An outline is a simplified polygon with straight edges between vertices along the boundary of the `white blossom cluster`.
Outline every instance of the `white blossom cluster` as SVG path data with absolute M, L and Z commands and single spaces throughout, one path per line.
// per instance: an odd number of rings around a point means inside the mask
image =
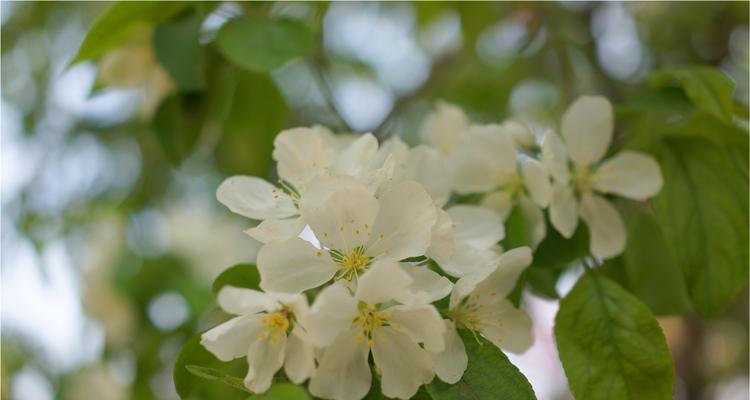
M 220 307 L 236 317 L 202 334 L 202 345 L 223 362 L 246 356 L 249 368 L 243 383 L 252 393 L 266 392 L 279 368 L 296 384 L 310 379 L 308 390 L 316 397 L 340 400 L 361 399 L 369 392 L 374 375 L 370 368 L 370 354 L 384 396 L 407 399 L 436 377 L 448 383 L 458 383 L 467 367 L 467 353 L 456 329 L 467 329 L 507 351 L 522 352 L 532 344 L 531 318 L 506 299 L 523 270 L 532 263 L 532 250 L 546 235 L 544 208 L 548 208 L 550 224 L 565 237 L 572 237 L 580 216 L 590 229 L 592 255 L 606 259 L 623 251 L 626 237 L 624 225 L 616 209 L 597 193 L 612 193 L 640 201 L 658 193 L 662 184 L 658 163 L 646 155 L 626 150 L 602 162 L 613 136 L 612 105 L 602 97 L 581 97 L 570 106 L 560 124 L 561 137 L 552 131 L 545 133 L 540 147 L 526 128 L 518 122 L 482 125 L 472 124 L 460 108 L 441 102 L 422 126 L 423 144 L 411 148 L 395 136 L 380 145 L 373 135 L 336 135 L 321 127 L 291 129 L 278 134 L 273 153 L 279 176 L 278 186 L 253 176 L 231 176 L 218 188 L 217 198 L 234 212 L 261 222 L 246 233 L 263 244 L 257 258 L 261 291 L 226 286 L 217 294 Z M 504 221 L 514 207 L 518 207 L 529 229 L 531 247 L 503 249 L 497 244 L 504 238 Z M 481 200 L 472 206 L 455 202 L 456 197 L 466 194 L 480 195 Z M 433 304 L 446 298 L 442 309 Z

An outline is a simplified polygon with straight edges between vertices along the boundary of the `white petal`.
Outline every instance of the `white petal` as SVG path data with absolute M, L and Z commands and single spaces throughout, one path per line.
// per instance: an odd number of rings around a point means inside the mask
M 454 232 L 454 239 L 457 241 L 462 241 L 467 243 L 471 246 L 481 249 L 486 249 L 500 241 L 505 236 L 504 224 L 500 217 L 494 212 L 485 208 L 474 206 L 459 205 L 451 207 L 447 211 L 455 227 Z
M 452 321 L 446 319 L 444 322 L 446 329 L 443 335 L 445 344 L 445 348 L 442 352 L 436 353 L 431 353 L 434 368 L 437 376 L 446 383 L 453 384 L 459 381 L 463 375 L 468 365 L 468 359 L 463 342 L 458 333 Z
M 352 176 L 339 174 L 327 173 L 323 173 L 313 178 L 309 183 L 308 188 L 301 197 L 299 207 L 302 213 L 308 210 L 312 210 L 321 206 L 333 194 L 340 190 L 347 189 L 356 188 L 368 191 L 369 189 Z
M 626 230 L 621 217 L 617 210 L 604 198 L 590 194 L 586 194 L 582 199 L 580 206 L 580 215 L 587 225 L 589 229 L 591 241 L 590 248 L 593 255 L 602 258 L 610 258 L 619 254 L 624 250 L 626 241 Z
M 377 168 L 383 166 L 384 162 L 390 157 L 396 161 L 396 165 L 407 159 L 407 155 L 409 151 L 408 145 L 398 136 L 392 136 L 382 143 L 379 147 L 371 163 L 371 168 Z
M 392 313 L 392 318 L 388 321 L 393 328 L 410 336 L 412 340 L 418 343 L 423 343 L 426 350 L 430 352 L 439 352 L 444 350 L 443 332 L 445 327 L 441 317 L 433 305 L 429 305 L 411 306 L 407 305 L 400 305 L 386 309 Z
M 207 331 L 201 335 L 201 345 L 214 355 L 221 361 L 230 361 L 233 359 L 246 356 L 251 343 L 259 338 L 262 327 L 260 320 L 261 316 L 256 314 L 250 314 L 231 319 L 220 325 L 212 329 Z
M 492 318 L 496 318 L 496 320 L 482 326 L 481 331 L 484 336 L 494 344 L 504 350 L 518 354 L 523 352 L 529 348 L 533 343 L 534 339 L 532 327 L 532 321 L 526 312 L 515 308 L 509 301 L 504 298 L 499 298 L 498 304 L 492 304 Z
M 600 160 L 605 154 L 611 142 L 613 133 L 613 112 L 611 104 L 606 98 L 599 96 L 582 96 L 575 100 L 569 107 L 563 116 L 561 125 L 562 135 L 565 140 L 570 157 L 575 164 L 582 167 L 590 165 Z
M 326 251 L 317 249 L 309 243 L 299 238 L 292 238 L 281 241 L 272 242 L 261 247 L 257 257 L 257 265 L 261 278 L 260 287 L 266 291 L 296 294 L 308 289 L 319 286 L 328 281 L 333 277 L 338 268 Z
M 449 214 L 439 207 L 437 210 L 437 220 L 432 229 L 432 234 L 430 246 L 427 251 L 426 255 L 434 260 L 439 264 L 447 262 L 454 252 L 454 240 L 453 233 L 454 229 L 452 221 Z
M 525 196 L 520 196 L 518 202 L 518 206 L 522 214 L 529 237 L 528 238 L 532 249 L 535 249 L 538 245 L 546 237 L 546 225 L 543 212 L 537 205 Z
M 333 172 L 354 176 L 359 176 L 365 173 L 369 168 L 371 162 L 376 154 L 378 147 L 377 139 L 372 134 L 368 133 L 359 137 L 346 148 L 340 152 L 332 166 Z
M 330 347 L 324 352 L 317 369 L 310 382 L 308 389 L 316 397 L 339 400 L 360 400 L 366 395 L 370 388 L 372 377 L 368 361 L 369 349 L 366 342 L 357 338 L 358 330 L 347 330 L 338 335 Z
M 341 332 L 351 328 L 351 324 L 358 314 L 357 301 L 349 292 L 341 281 L 324 289 L 319 293 L 314 302 L 307 319 L 306 326 L 310 340 L 316 345 L 320 347 L 328 346 L 336 337 Z
M 292 200 L 286 193 L 260 178 L 248 176 L 233 176 L 224 180 L 217 190 L 217 199 L 233 212 L 249 218 L 260 220 L 268 218 L 285 218 L 298 214 Z
M 356 295 L 357 299 L 361 300 L 369 304 L 378 304 L 405 297 L 412 282 L 411 276 L 402 270 L 398 262 L 387 260 L 377 261 L 359 278 Z
M 258 313 L 258 312 L 275 310 L 280 306 L 274 298 L 265 293 L 252 289 L 229 286 L 224 286 L 219 292 L 217 299 L 219 306 L 225 311 L 232 314 L 238 315 Z
M 513 205 L 511 192 L 507 191 L 495 191 L 484 196 L 480 204 L 483 207 L 493 210 L 500 216 L 501 220 L 505 221 L 511 212 Z
M 634 151 L 623 151 L 603 163 L 596 171 L 592 178 L 596 189 L 604 193 L 612 192 L 622 196 L 637 200 L 645 200 L 657 194 L 661 189 L 663 182 L 661 171 L 659 165 L 653 157 Z
M 326 246 L 347 254 L 353 249 L 364 244 L 368 240 L 371 229 L 375 224 L 375 219 L 378 214 L 379 203 L 371 193 L 364 189 L 357 187 L 352 187 L 337 191 L 331 195 L 318 207 L 313 209 L 303 208 L 303 217 L 315 234 L 318 240 Z
M 442 101 L 437 103 L 436 110 L 425 118 L 424 122 L 421 128 L 421 134 L 424 141 L 437 149 L 443 154 L 450 154 L 459 144 L 463 139 L 470 122 L 462 109 L 454 105 Z
M 500 125 L 503 129 L 513 140 L 515 144 L 519 147 L 526 148 L 532 148 L 535 144 L 535 137 L 524 124 L 513 120 L 506 120 Z
M 428 304 L 444 298 L 451 292 L 453 285 L 448 279 L 435 272 L 423 267 L 401 264 L 402 270 L 411 276 L 412 282 L 408 289 L 409 293 L 406 298 L 396 299 L 405 304 Z
M 296 384 L 300 384 L 310 377 L 313 373 L 315 368 L 314 351 L 314 347 L 310 344 L 306 333 L 297 325 L 287 339 L 287 344 L 285 353 L 284 370 L 289 380 Z
M 559 136 L 550 130 L 545 133 L 542 146 L 542 161 L 546 168 L 557 181 L 564 184 L 567 183 L 570 178 L 570 172 L 568 166 L 568 157 L 566 148 Z
M 405 160 L 401 178 L 404 180 L 413 180 L 421 184 L 430 195 L 435 203 L 440 207 L 447 202 L 450 196 L 451 184 L 445 160 L 438 151 L 430 147 L 423 145 L 419 145 L 410 150 Z
M 521 166 L 522 174 L 525 186 L 534 202 L 543 208 L 548 206 L 550 199 L 552 190 L 547 171 L 543 164 L 536 160 L 530 159 L 526 159 Z
M 440 264 L 442 270 L 452 276 L 457 277 L 461 277 L 490 266 L 496 264 L 499 258 L 499 255 L 494 248 L 485 249 L 481 249 L 471 246 L 464 242 L 458 242 L 455 247 L 454 254 L 447 262 Z
M 578 206 L 573 189 L 566 185 L 556 182 L 553 186 L 552 196 L 549 207 L 550 222 L 563 237 L 570 238 L 575 231 L 578 223 Z
M 373 226 L 371 239 L 367 246 L 367 255 L 397 260 L 410 257 L 423 255 L 429 246 L 432 234 L 432 228 L 437 218 L 437 211 L 430 197 L 420 185 L 411 181 L 405 181 L 395 185 L 379 199 L 379 212 Z
M 293 218 L 281 219 L 266 219 L 257 226 L 249 229 L 245 231 L 246 234 L 262 243 L 286 239 L 297 236 L 304 228 L 305 224 L 301 218 L 297 217 L 291 217 Z
M 256 340 L 250 347 L 247 355 L 248 371 L 244 380 L 245 387 L 254 393 L 263 393 L 270 387 L 273 377 L 283 364 L 284 360 L 287 340 L 285 335 L 281 341 L 275 342 L 270 338 Z
M 511 180 L 516 175 L 516 150 L 512 140 L 506 135 L 498 125 L 487 125 L 481 126 L 473 125 L 464 144 L 454 152 L 448 159 L 453 189 L 462 194 L 488 191 Z
M 382 373 L 381 387 L 383 395 L 393 398 L 408 399 L 415 395 L 421 385 L 431 382 L 435 375 L 430 357 L 427 352 L 418 345 L 407 335 L 389 327 L 383 327 L 374 334 L 374 343 L 372 350 L 374 362 Z
M 519 247 L 508 251 L 502 254 L 499 259 L 497 265 L 482 269 L 459 279 L 456 283 L 451 298 L 451 303 L 450 307 L 452 308 L 462 299 L 475 290 L 484 290 L 495 293 L 502 298 L 506 297 L 516 285 L 518 278 L 525 268 L 531 264 L 532 258 L 531 249 L 528 247 Z
M 311 128 L 303 127 L 295 128 L 283 131 L 276 136 L 274 143 L 273 157 L 277 162 L 278 173 L 281 178 L 289 182 L 298 189 L 303 189 L 312 178 L 326 169 L 330 163 L 331 151 L 322 137 L 320 131 L 326 129 L 317 126 Z

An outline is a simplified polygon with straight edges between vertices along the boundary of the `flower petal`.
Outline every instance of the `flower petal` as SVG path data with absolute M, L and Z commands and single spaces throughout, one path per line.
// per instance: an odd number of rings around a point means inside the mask
M 502 298 L 506 297 L 516 285 L 518 278 L 525 268 L 531 264 L 532 258 L 531 248 L 527 247 L 520 247 L 509 250 L 501 255 L 496 265 L 484 268 L 461 278 L 455 283 L 450 302 L 450 308 L 453 308 L 462 299 L 474 291 L 486 291 L 493 293 Z
M 374 263 L 359 279 L 356 294 L 356 298 L 369 304 L 378 304 L 406 297 L 408 293 L 408 289 L 412 282 L 411 276 L 402 270 L 398 262 L 387 260 L 381 260 Z
M 251 289 L 229 286 L 225 286 L 218 292 L 217 301 L 220 307 L 225 311 L 231 314 L 240 315 L 257 313 L 263 311 L 269 311 L 277 309 L 280 305 L 274 298 L 263 292 Z
M 371 193 L 360 187 L 355 186 L 336 191 L 327 198 L 319 207 L 310 209 L 303 207 L 303 217 L 310 226 L 316 236 L 326 247 L 340 251 L 347 254 L 353 249 L 364 244 L 369 239 L 370 227 L 374 227 L 379 208 L 379 203 Z
M 498 296 L 499 302 L 491 305 L 491 318 L 496 318 L 495 323 L 490 323 L 482 326 L 481 331 L 484 336 L 494 344 L 504 350 L 518 354 L 523 352 L 529 348 L 533 343 L 534 339 L 532 327 L 532 320 L 525 311 L 517 309 L 507 300 Z
M 260 321 L 261 316 L 257 314 L 250 314 L 234 318 L 205 332 L 201 336 L 201 345 L 220 360 L 226 362 L 237 358 L 246 356 L 249 348 L 252 343 L 259 338 L 262 329 L 262 325 Z
M 224 180 L 217 190 L 217 199 L 233 212 L 251 219 L 262 220 L 268 218 L 285 218 L 298 214 L 292 200 L 286 193 L 260 178 L 249 176 L 233 176 Z
M 503 129 L 513 140 L 518 147 L 527 148 L 532 148 L 535 144 L 535 137 L 532 133 L 523 123 L 512 120 L 506 120 L 500 125 Z
M 313 373 L 315 368 L 314 349 L 303 329 L 296 325 L 287 339 L 287 345 L 285 353 L 284 370 L 289 380 L 296 384 L 300 384 L 310 377 Z
M 421 128 L 421 134 L 425 142 L 439 150 L 444 155 L 450 154 L 461 142 L 469 125 L 468 117 L 465 114 L 458 106 L 441 101 L 436 104 L 436 110 L 425 118 L 424 122 Z
M 321 398 L 341 400 L 361 400 L 370 389 L 372 377 L 368 361 L 369 349 L 366 342 L 357 338 L 358 331 L 350 329 L 339 334 L 330 346 L 324 352 L 317 369 L 311 380 L 308 388 L 311 394 Z
M 526 159 L 521 166 L 521 171 L 526 189 L 528 190 L 529 194 L 536 204 L 543 208 L 549 204 L 552 190 L 549 179 L 549 176 L 544 165 L 538 161 L 533 159 Z
M 437 220 L 432 229 L 432 234 L 430 246 L 427 251 L 426 255 L 434 260 L 439 264 L 441 264 L 448 261 L 452 255 L 454 251 L 453 223 L 448 213 L 439 207 L 437 210 Z
M 529 243 L 534 250 L 538 245 L 546 237 L 546 225 L 543 212 L 537 205 L 528 198 L 522 195 L 518 200 L 518 206 L 523 217 L 528 235 Z
M 304 229 L 305 224 L 301 218 L 297 217 L 291 217 L 293 218 L 281 219 L 266 219 L 257 226 L 249 229 L 245 231 L 246 234 L 262 243 L 286 239 L 297 236 Z
M 516 173 L 516 151 L 514 143 L 502 130 L 499 125 L 472 125 L 464 144 L 451 154 L 448 160 L 450 170 L 452 174 L 451 179 L 453 189 L 459 193 L 464 194 L 488 191 L 513 179 Z
M 405 181 L 395 185 L 379 199 L 379 212 L 373 226 L 371 239 L 367 246 L 367 252 L 370 256 L 387 258 L 393 260 L 398 260 L 410 257 L 423 255 L 429 246 L 432 234 L 432 228 L 437 218 L 437 211 L 429 195 L 420 185 L 412 181 Z
M 260 339 L 251 344 L 247 356 L 247 360 L 249 368 L 244 381 L 244 386 L 254 393 L 263 393 L 270 387 L 274 375 L 283 365 L 287 343 L 287 339 L 284 335 L 281 341 L 276 342 L 271 338 Z
M 439 352 L 444 350 L 443 332 L 445 327 L 441 317 L 433 305 L 421 305 L 417 306 L 403 305 L 399 305 L 386 309 L 392 313 L 392 318 L 388 321 L 393 328 L 410 336 L 414 342 L 423 343 L 426 350 L 430 352 Z
M 501 220 L 505 221 L 511 212 L 513 206 L 512 199 L 512 195 L 510 191 L 498 191 L 492 192 L 484 196 L 480 204 L 483 207 L 493 210 L 500 216 Z
M 423 145 L 419 145 L 409 151 L 403 163 L 403 169 L 401 172 L 400 179 L 405 180 L 412 180 L 420 183 L 429 194 L 438 206 L 444 205 L 450 197 L 451 183 L 445 161 L 438 151 L 433 148 Z
M 549 208 L 550 222 L 563 237 L 570 238 L 575 231 L 578 223 L 578 206 L 573 189 L 566 185 L 556 182 L 553 186 L 553 190 Z
M 437 376 L 446 383 L 453 384 L 459 381 L 463 375 L 468 365 L 468 359 L 463 342 L 458 334 L 454 324 L 449 320 L 445 319 L 444 322 L 446 329 L 443 336 L 445 344 L 445 348 L 442 352 L 430 354 L 432 359 L 434 368 Z
M 408 288 L 409 294 L 404 298 L 396 299 L 405 304 L 427 304 L 432 303 L 445 297 L 451 292 L 453 285 L 450 280 L 433 271 L 424 267 L 401 264 L 401 269 L 408 274 L 412 278 L 412 282 Z
M 659 165 L 654 158 L 643 153 L 632 151 L 623 151 L 612 158 L 604 162 L 596 171 L 592 178 L 595 188 L 604 193 L 612 192 L 622 196 L 637 200 L 645 200 L 657 194 L 661 189 L 663 182 L 661 171 Z
M 626 242 L 626 231 L 624 223 L 618 211 L 604 198 L 591 194 L 586 194 L 582 199 L 580 206 L 580 215 L 587 225 L 590 233 L 590 248 L 593 255 L 602 258 L 610 258 L 619 254 L 624 250 Z
M 613 112 L 611 104 L 604 96 L 582 96 L 575 100 L 569 107 L 563 116 L 561 125 L 562 135 L 565 140 L 570 157 L 575 164 L 581 167 L 590 165 L 600 160 L 605 154 L 611 142 L 613 133 Z
M 299 190 L 303 189 L 312 178 L 330 166 L 331 150 L 323 138 L 321 132 L 327 129 L 316 125 L 315 128 L 301 127 L 291 129 L 280 132 L 276 137 L 274 141 L 273 159 L 277 161 L 277 168 L 279 176 L 293 185 Z
M 548 130 L 545 134 L 542 146 L 542 161 L 548 171 L 555 179 L 557 181 L 564 184 L 568 182 L 570 178 L 570 172 L 568 166 L 568 157 L 567 150 L 560 137 L 555 132 Z
M 441 269 L 448 274 L 455 277 L 462 277 L 493 265 L 499 260 L 499 253 L 493 248 L 485 249 L 481 249 L 471 246 L 464 242 L 457 242 L 452 257 L 446 262 L 440 264 Z
M 378 149 L 378 144 L 377 140 L 370 132 L 359 137 L 353 142 L 339 153 L 332 166 L 333 172 L 354 176 L 358 176 L 362 175 L 369 170 L 370 165 Z
M 432 365 L 432 361 L 428 353 L 412 340 L 409 336 L 390 327 L 383 327 L 374 334 L 374 343 L 372 350 L 374 362 L 382 373 L 381 388 L 384 395 L 391 398 L 408 399 L 415 395 L 421 385 L 431 382 L 435 375 Z
M 358 312 L 357 305 L 357 301 L 349 292 L 343 282 L 339 282 L 324 289 L 319 293 L 314 302 L 307 319 L 305 328 L 306 328 L 310 339 L 316 346 L 323 347 L 329 346 L 339 333 L 351 328 L 351 324 Z
M 338 268 L 326 251 L 317 249 L 308 242 L 297 237 L 269 243 L 260 248 L 257 258 L 257 265 L 261 278 L 260 287 L 265 291 L 296 294 L 308 289 L 319 286 L 328 281 L 333 277 Z
M 499 216 L 494 212 L 485 208 L 474 206 L 459 205 L 451 207 L 447 211 L 455 227 L 454 232 L 454 240 L 466 242 L 471 246 L 481 249 L 485 249 L 490 247 L 500 241 L 505 235 L 505 231 L 503 222 Z

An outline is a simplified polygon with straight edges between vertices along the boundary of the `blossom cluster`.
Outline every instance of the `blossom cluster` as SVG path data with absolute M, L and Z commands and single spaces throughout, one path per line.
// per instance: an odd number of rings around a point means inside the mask
M 412 148 L 396 136 L 380 144 L 373 135 L 334 134 L 324 127 L 296 128 L 281 132 L 275 139 L 273 157 L 277 163 L 278 185 L 253 176 L 231 176 L 217 190 L 218 200 L 234 212 L 261 223 L 245 232 L 263 244 L 256 258 L 262 291 L 226 286 L 218 294 L 219 307 L 236 317 L 202 334 L 201 344 L 223 362 L 246 356 L 249 368 L 243 384 L 254 393 L 266 392 L 281 367 L 290 381 L 298 384 L 310 379 L 308 390 L 316 397 L 339 400 L 362 399 L 369 391 L 375 375 L 384 396 L 407 399 L 436 377 L 450 384 L 459 382 L 469 363 L 458 329 L 466 329 L 508 352 L 524 352 L 533 342 L 530 317 L 507 299 L 524 269 L 532 263 L 532 251 L 546 236 L 545 208 L 551 224 L 564 238 L 573 236 L 580 216 L 589 228 L 591 255 L 604 259 L 623 252 L 626 237 L 623 220 L 603 194 L 614 194 L 638 200 L 648 199 L 660 190 L 662 182 L 658 164 L 647 155 L 627 150 L 603 161 L 613 136 L 612 105 L 602 97 L 581 97 L 563 114 L 559 135 L 550 129 L 538 139 L 523 125 L 512 120 L 499 124 L 472 124 L 460 108 L 441 102 L 421 126 L 423 143 Z M 528 247 L 504 249 L 498 244 L 505 237 L 504 222 L 516 206 L 528 226 Z M 458 200 L 470 194 L 480 200 L 468 205 Z M 370 354 L 376 370 L 371 372 Z

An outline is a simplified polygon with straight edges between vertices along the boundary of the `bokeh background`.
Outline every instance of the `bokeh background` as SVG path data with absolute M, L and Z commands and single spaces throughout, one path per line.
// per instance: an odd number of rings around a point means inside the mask
M 98 60 L 69 65 L 88 29 L 110 3 L 2 2 L 2 151 L 2 398 L 25 400 L 66 399 L 175 399 L 171 367 L 184 339 L 217 321 L 210 288 L 213 278 L 227 266 L 254 260 L 257 244 L 241 233 L 250 222 L 228 212 L 215 201 L 215 189 L 224 177 L 239 173 L 273 176 L 270 153 L 273 136 L 282 128 L 320 123 L 341 131 L 397 134 L 414 143 L 420 122 L 438 98 L 462 105 L 474 121 L 499 121 L 511 116 L 538 127 L 551 126 L 577 94 L 603 93 L 616 104 L 634 99 L 648 86 L 649 72 L 666 67 L 700 64 L 718 67 L 736 83 L 735 101 L 748 103 L 748 2 L 711 2 L 395 3 L 215 3 L 201 24 L 200 39 L 209 53 L 218 27 L 233 17 L 255 13 L 301 19 L 318 33 L 315 53 L 275 70 L 270 76 L 228 74 L 216 61 L 203 88 L 217 99 L 233 96 L 233 104 L 208 107 L 229 114 L 224 123 L 198 123 L 189 117 L 196 96 L 176 95 L 178 86 L 157 60 L 152 25 L 133 28 L 118 48 Z M 676 399 L 748 399 L 748 297 L 746 291 L 725 315 L 709 321 L 693 316 L 660 318 L 676 363 L 678 378 Z M 511 358 L 531 380 L 539 399 L 570 399 L 550 330 L 558 302 L 526 293 L 525 299 L 535 319 L 536 342 L 531 351 Z M 563 275 L 556 285 L 564 294 L 576 277 Z

